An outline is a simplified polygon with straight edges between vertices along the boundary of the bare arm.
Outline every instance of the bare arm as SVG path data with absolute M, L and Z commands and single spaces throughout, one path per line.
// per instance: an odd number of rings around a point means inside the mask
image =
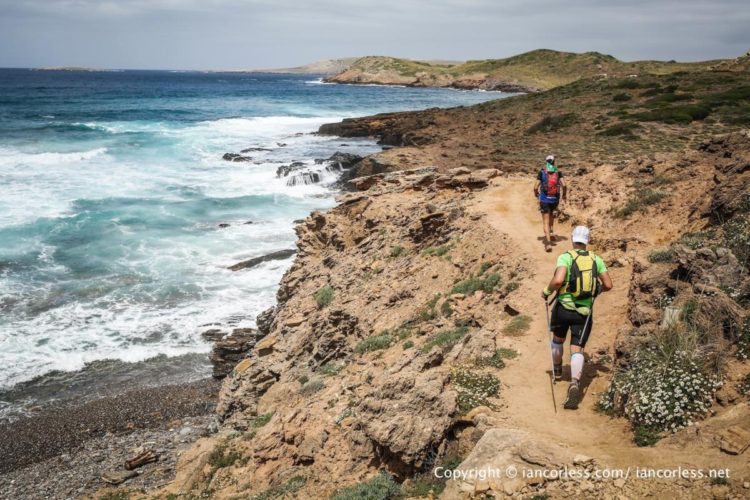
M 542 292 L 542 296 L 544 300 L 547 300 L 547 297 L 553 293 L 561 288 L 565 281 L 567 273 L 567 269 L 564 265 L 556 268 L 554 275 L 552 279 L 547 286 L 547 290 L 551 292 L 548 296 L 544 293 L 546 292 Z
M 598 276 L 602 285 L 602 292 L 610 291 L 613 287 L 613 283 L 608 271 Z
M 539 195 L 539 191 L 541 186 L 541 182 L 537 179 L 533 189 L 534 189 L 534 193 L 535 197 L 538 197 Z
M 567 198 L 567 183 L 565 182 L 563 177 L 560 178 L 560 184 L 562 189 L 562 193 L 561 202 L 565 202 Z

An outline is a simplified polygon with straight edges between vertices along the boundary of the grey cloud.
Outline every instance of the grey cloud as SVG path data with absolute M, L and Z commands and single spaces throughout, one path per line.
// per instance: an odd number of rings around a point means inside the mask
M 298 65 L 323 58 L 379 54 L 418 58 L 449 58 L 454 59 L 502 57 L 541 47 L 577 51 L 597 50 L 627 60 L 650 58 L 690 60 L 737 56 L 750 48 L 750 9 L 746 1 L 584 0 L 567 1 L 553 0 L 382 0 L 377 2 L 365 0 L 71 0 L 0 0 L 0 66 L 85 65 L 83 66 L 198 69 L 223 69 Z

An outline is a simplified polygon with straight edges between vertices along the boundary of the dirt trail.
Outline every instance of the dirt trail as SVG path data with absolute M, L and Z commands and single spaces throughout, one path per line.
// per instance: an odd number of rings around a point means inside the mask
M 530 329 L 523 337 L 507 337 L 499 331 L 496 338 L 497 347 L 512 347 L 521 354 L 503 370 L 503 398 L 508 406 L 501 411 L 509 427 L 524 429 L 553 442 L 568 445 L 578 452 L 601 458 L 612 464 L 653 463 L 660 460 L 652 449 L 635 448 L 631 441 L 631 434 L 624 419 L 613 419 L 596 412 L 594 408 L 598 395 L 607 385 L 607 367 L 594 365 L 589 358 L 601 348 L 612 347 L 618 329 L 627 323 L 627 292 L 630 266 L 610 270 L 615 286 L 614 290 L 601 296 L 596 303 L 593 332 L 586 348 L 587 358 L 584 374 L 584 396 L 577 412 L 562 408 L 569 382 L 569 337 L 565 344 L 564 365 L 564 380 L 554 386 L 557 414 L 552 403 L 550 380 L 551 361 L 545 311 L 540 292 L 551 278 L 557 256 L 571 247 L 569 224 L 555 226 L 556 235 L 565 238 L 556 244 L 551 253 L 544 252 L 541 219 L 533 197 L 533 181 L 528 178 L 506 177 L 497 180 L 495 184 L 481 194 L 474 210 L 486 215 L 487 222 L 499 232 L 507 235 L 515 243 L 529 273 L 512 301 L 513 307 L 532 318 Z M 675 456 L 669 456 L 669 463 L 675 464 Z

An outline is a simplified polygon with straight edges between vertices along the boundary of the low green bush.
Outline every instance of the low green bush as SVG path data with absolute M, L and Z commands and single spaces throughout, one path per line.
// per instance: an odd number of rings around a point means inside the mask
M 628 418 L 635 428 L 643 426 L 659 431 L 672 431 L 683 427 L 705 415 L 710 407 L 718 380 L 714 374 L 708 374 L 701 358 L 701 350 L 697 347 L 695 334 L 674 328 L 653 335 L 651 341 L 638 348 L 633 355 L 629 368 L 616 374 L 607 390 L 600 397 L 597 406 L 603 412 Z
M 338 363 L 334 361 L 329 361 L 317 369 L 316 372 L 326 376 L 334 376 L 338 374 L 346 365 L 342 362 Z
M 384 471 L 382 471 L 372 478 L 341 490 L 334 495 L 330 500 L 394 500 L 401 496 L 401 488 L 391 475 Z
M 257 415 L 252 422 L 252 427 L 256 429 L 264 426 L 270 421 L 274 414 L 274 412 L 269 412 L 269 413 Z
M 638 188 L 633 194 L 626 203 L 625 206 L 615 211 L 615 217 L 622 218 L 629 216 L 636 212 L 640 211 L 648 206 L 658 203 L 668 195 L 666 192 L 656 190 L 649 188 Z
M 729 221 L 724 224 L 723 231 L 725 244 L 732 252 L 743 267 L 748 268 L 750 265 L 750 217 L 746 214 L 738 214 Z
M 660 249 L 651 251 L 648 255 L 648 262 L 653 263 L 672 262 L 674 258 L 674 251 L 671 249 Z
M 737 386 L 738 391 L 743 395 L 750 396 L 750 371 L 742 378 Z
M 313 379 L 303 384 L 300 388 L 300 394 L 307 396 L 318 392 L 323 389 L 325 385 L 323 381 L 318 379 Z
M 527 129 L 527 133 L 533 134 L 536 133 L 544 133 L 557 131 L 572 125 L 578 121 L 577 115 L 573 113 L 567 113 L 560 115 L 548 115 L 544 117 L 539 121 Z
M 317 304 L 320 308 L 324 307 L 330 304 L 333 299 L 334 295 L 334 289 L 329 285 L 325 285 L 315 292 L 314 297 Z
M 612 99 L 615 102 L 624 102 L 628 101 L 632 99 L 632 97 L 630 94 L 626 93 L 622 92 L 624 93 L 619 93 L 614 95 Z
M 637 113 L 630 116 L 638 121 L 656 121 L 671 124 L 686 124 L 696 120 L 703 120 L 711 113 L 711 109 L 706 106 L 698 104 L 687 104 L 679 106 L 673 106 L 660 108 L 645 112 Z
M 505 363 L 503 359 L 503 354 L 498 348 L 492 355 L 488 356 L 481 356 L 475 359 L 474 366 L 481 367 L 505 368 Z
M 282 485 L 270 488 L 254 496 L 250 497 L 250 500 L 269 500 L 281 498 L 293 498 L 298 491 L 306 484 L 306 479 L 301 476 L 294 476 Z
M 393 247 L 390 253 L 390 257 L 395 258 L 405 255 L 408 253 L 406 249 L 402 246 L 396 246 L 394 247 Z
M 229 449 L 225 442 L 216 446 L 212 451 L 208 458 L 208 464 L 215 469 L 225 468 L 232 466 L 235 462 L 241 458 L 240 454 L 234 450 Z
M 626 122 L 622 122 L 611 126 L 598 133 L 597 135 L 602 136 L 609 137 L 624 136 L 635 137 L 634 131 L 639 129 L 641 126 L 635 123 Z
M 503 333 L 508 336 L 520 336 L 524 334 L 529 328 L 531 323 L 531 317 L 524 315 L 520 315 L 512 318 L 510 322 L 503 328 Z
M 636 445 L 640 447 L 651 446 L 657 443 L 660 439 L 659 432 L 656 428 L 649 426 L 641 425 L 634 428 L 634 433 L 633 440 Z
M 358 354 L 362 354 L 379 350 L 386 349 L 391 346 L 394 340 L 392 336 L 386 332 L 372 336 L 359 342 L 353 351 Z
M 455 387 L 458 394 L 457 403 L 459 409 L 463 414 L 478 406 L 483 406 L 494 407 L 488 399 L 497 395 L 500 388 L 500 382 L 493 374 L 471 369 L 464 367 L 460 367 L 453 370 L 451 374 L 451 382 Z
M 421 350 L 425 353 L 429 352 L 432 348 L 437 346 L 442 347 L 454 345 L 464 337 L 468 331 L 468 327 L 463 326 L 453 329 L 440 331 L 427 341 L 423 346 Z
M 430 247 L 422 251 L 422 255 L 427 256 L 436 256 L 440 257 L 446 254 L 451 250 L 451 246 L 447 245 L 439 245 L 441 246 Z
M 461 294 L 470 295 L 479 290 L 481 290 L 487 293 L 491 293 L 500 282 L 500 276 L 496 273 L 492 273 L 483 278 L 481 277 L 472 277 L 457 283 L 452 287 L 451 292 L 453 294 Z

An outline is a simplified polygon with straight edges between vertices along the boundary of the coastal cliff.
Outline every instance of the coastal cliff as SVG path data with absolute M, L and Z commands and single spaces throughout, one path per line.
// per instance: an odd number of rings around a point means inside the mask
M 748 74 L 740 70 L 649 77 L 582 80 L 550 91 L 462 108 L 382 115 L 323 126 L 320 132 L 348 137 L 370 136 L 395 147 L 362 160 L 348 171 L 350 193 L 340 195 L 337 208 L 312 214 L 297 225 L 297 256 L 279 286 L 277 305 L 258 319 L 261 338 L 225 379 L 217 408 L 221 429 L 183 454 L 175 480 L 160 493 L 205 495 L 217 498 L 362 498 L 500 496 L 659 496 L 708 498 L 744 495 L 748 477 L 747 353 L 749 346 L 748 203 L 750 154 Z M 585 398 L 578 411 L 553 413 L 551 389 L 561 402 L 564 386 L 550 388 L 544 310 L 538 295 L 552 272 L 554 255 L 567 249 L 569 228 L 582 222 L 593 228 L 593 248 L 609 265 L 616 289 L 599 299 L 585 376 Z M 642 358 L 650 347 L 692 337 L 696 344 L 683 346 L 695 378 L 713 381 L 698 396 L 701 409 L 676 400 L 673 411 L 686 419 L 681 426 L 666 420 L 647 426 L 628 400 L 627 386 L 618 383 L 645 371 Z M 730 480 L 556 479 L 437 477 L 434 470 L 576 468 L 587 471 L 631 466 L 730 469 Z M 562 207 L 558 231 L 563 237 L 552 256 L 543 251 L 532 189 L 535 169 L 546 154 L 555 152 L 571 189 L 570 201 Z
M 325 78 L 326 83 L 400 85 L 420 87 L 450 87 L 460 89 L 476 89 L 512 92 L 536 92 L 567 84 L 583 78 L 627 76 L 633 74 L 666 74 L 682 71 L 704 70 L 719 61 L 688 63 L 653 61 L 623 62 L 609 55 L 596 52 L 576 53 L 541 49 L 502 59 L 473 60 L 458 64 L 443 64 L 381 56 L 369 56 L 358 59 L 337 74 Z

